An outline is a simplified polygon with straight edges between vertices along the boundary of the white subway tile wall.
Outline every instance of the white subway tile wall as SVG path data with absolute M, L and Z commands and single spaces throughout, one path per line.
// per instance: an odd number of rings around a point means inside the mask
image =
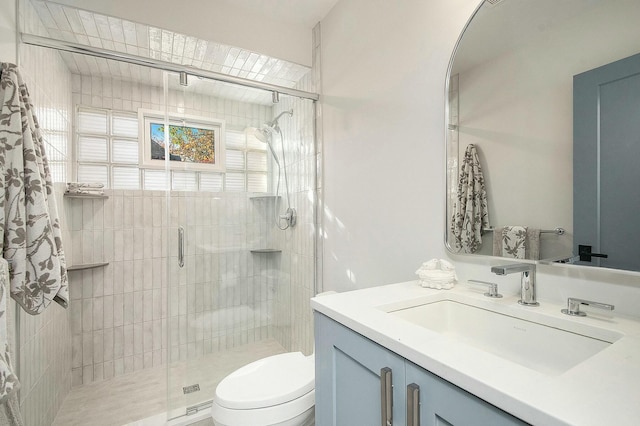
M 20 394 L 20 407 L 25 425 L 50 426 L 58 410 L 71 388 L 71 334 L 69 322 L 69 312 L 54 302 L 42 314 L 35 316 L 28 315 L 9 298 L 9 316 L 18 310 L 19 327 L 9 333 L 19 330 L 19 336 L 15 336 L 15 344 L 12 349 L 21 385 Z M 19 49 L 19 66 L 30 93 L 41 128 L 51 172 L 55 182 L 64 182 L 68 175 L 67 151 L 71 144 L 72 116 L 71 87 L 71 74 L 57 52 L 43 48 L 21 45 Z M 63 234 L 63 246 L 68 259 L 73 256 L 68 220 L 64 211 L 62 193 L 65 185 L 55 184 L 55 193 Z M 28 2 L 22 2 L 19 9 L 19 21 L 22 28 L 32 28 L 36 34 L 47 35 L 36 13 Z
M 279 103 L 274 106 L 274 115 L 293 108 L 293 116 L 284 115 L 279 121 L 283 136 L 286 165 L 292 207 L 297 210 L 297 223 L 295 227 L 273 233 L 275 247 L 282 249 L 279 284 L 274 303 L 274 336 L 288 351 L 299 351 L 309 355 L 313 350 L 313 326 L 310 300 L 316 293 L 315 283 L 316 237 L 319 228 L 317 220 L 316 208 L 318 201 L 318 185 L 316 179 L 316 171 L 320 156 L 315 143 L 314 133 L 315 108 L 313 102 L 281 95 Z M 310 91 L 314 89 L 311 72 L 299 82 L 297 88 Z M 280 211 L 286 209 L 286 196 L 283 188 Z M 281 156 L 282 147 L 276 138 L 275 151 Z
M 71 272 L 71 330 L 73 338 L 73 384 L 89 383 L 164 364 L 168 361 L 181 361 L 270 337 L 270 321 L 274 288 L 277 278 L 273 259 L 250 254 L 250 249 L 266 247 L 273 214 L 265 206 L 248 199 L 247 194 L 172 192 L 168 202 L 164 191 L 136 191 L 108 190 L 109 199 L 66 199 L 66 208 L 72 217 L 71 232 L 75 250 L 73 263 L 110 262 L 105 268 Z M 186 228 L 185 268 L 177 267 L 177 226 Z
M 247 127 L 258 127 L 263 123 L 272 119 L 272 106 L 235 100 L 199 93 L 209 91 L 209 86 L 215 84 L 208 81 L 194 81 L 186 90 L 178 84 L 172 84 L 173 80 L 177 80 L 177 75 L 169 75 L 170 84 L 166 101 L 167 112 L 171 114 L 183 114 L 202 117 L 222 119 L 226 121 L 227 128 L 235 130 L 243 130 Z M 114 77 L 93 77 L 86 75 L 72 74 L 73 106 L 95 107 L 137 114 L 139 108 L 164 112 L 165 108 L 164 90 L 161 81 L 159 86 L 141 82 L 121 79 Z

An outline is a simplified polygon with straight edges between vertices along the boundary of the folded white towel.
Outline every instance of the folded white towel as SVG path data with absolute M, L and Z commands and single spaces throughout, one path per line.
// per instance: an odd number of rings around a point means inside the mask
M 104 191 L 100 189 L 67 189 L 66 193 L 68 194 L 81 195 L 79 194 L 86 195 L 104 195 Z
M 455 266 L 446 260 L 442 259 L 438 260 L 440 261 L 441 269 L 447 271 L 455 271 Z
M 439 268 L 439 260 L 437 259 L 432 259 L 428 261 L 423 263 L 416 273 L 417 273 L 422 270 L 434 270 L 438 268 Z
M 74 182 L 68 182 L 67 184 L 67 188 L 70 189 L 100 189 L 104 188 L 104 184 L 102 183 L 96 183 Z
M 455 282 L 450 282 L 444 283 L 436 282 L 425 280 L 420 280 L 419 282 L 422 287 L 425 288 L 442 289 L 447 290 L 453 288 L 455 284 Z
M 449 262 L 443 259 L 432 259 L 423 263 L 416 273 L 420 279 L 419 282 L 422 287 L 441 289 L 449 289 L 453 287 L 457 281 L 457 277 L 455 273 L 455 267 Z

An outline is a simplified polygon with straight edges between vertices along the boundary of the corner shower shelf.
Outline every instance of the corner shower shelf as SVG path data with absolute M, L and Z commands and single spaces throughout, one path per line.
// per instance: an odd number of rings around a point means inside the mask
M 102 267 L 109 265 L 109 263 L 107 262 L 100 262 L 102 263 L 82 264 L 74 265 L 67 268 L 67 271 L 75 271 L 91 269 Z
M 253 196 L 250 196 L 249 199 L 253 200 L 257 200 L 264 199 L 264 200 L 280 198 L 282 196 L 278 195 L 257 195 Z
M 283 251 L 279 249 L 266 248 L 264 249 L 253 249 L 249 251 L 252 253 L 280 253 Z
M 95 199 L 106 199 L 110 197 L 108 195 L 92 194 L 76 194 L 66 193 L 65 192 L 64 197 L 69 198 L 74 198 Z

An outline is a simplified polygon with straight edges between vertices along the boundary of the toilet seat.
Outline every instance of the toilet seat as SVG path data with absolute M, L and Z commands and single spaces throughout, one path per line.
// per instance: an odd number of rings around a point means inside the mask
M 315 373 L 313 356 L 306 357 L 300 352 L 291 352 L 268 357 L 249 364 L 235 371 L 220 382 L 216 389 L 216 401 L 220 406 L 232 409 L 247 409 L 262 408 L 282 404 L 296 399 L 313 390 Z
M 216 424 L 227 425 L 264 425 L 287 424 L 292 419 L 304 417 L 313 411 L 315 400 L 315 375 L 314 356 L 305 357 L 301 352 L 295 352 L 276 355 L 253 362 L 235 371 L 221 381 L 217 387 L 212 407 L 212 416 Z

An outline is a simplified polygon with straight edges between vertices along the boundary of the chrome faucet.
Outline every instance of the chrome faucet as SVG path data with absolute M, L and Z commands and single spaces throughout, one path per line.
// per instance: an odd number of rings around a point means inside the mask
M 490 271 L 498 275 L 506 275 L 514 273 L 521 272 L 521 299 L 517 302 L 526 306 L 540 306 L 536 299 L 535 264 L 521 263 L 516 264 L 512 264 L 499 266 L 493 266 Z
M 586 316 L 586 312 L 580 311 L 580 305 L 590 306 L 595 307 L 601 309 L 610 310 L 614 310 L 614 305 L 598 302 L 590 301 L 582 299 L 570 297 L 567 301 L 567 308 L 561 310 L 562 313 L 573 316 Z

